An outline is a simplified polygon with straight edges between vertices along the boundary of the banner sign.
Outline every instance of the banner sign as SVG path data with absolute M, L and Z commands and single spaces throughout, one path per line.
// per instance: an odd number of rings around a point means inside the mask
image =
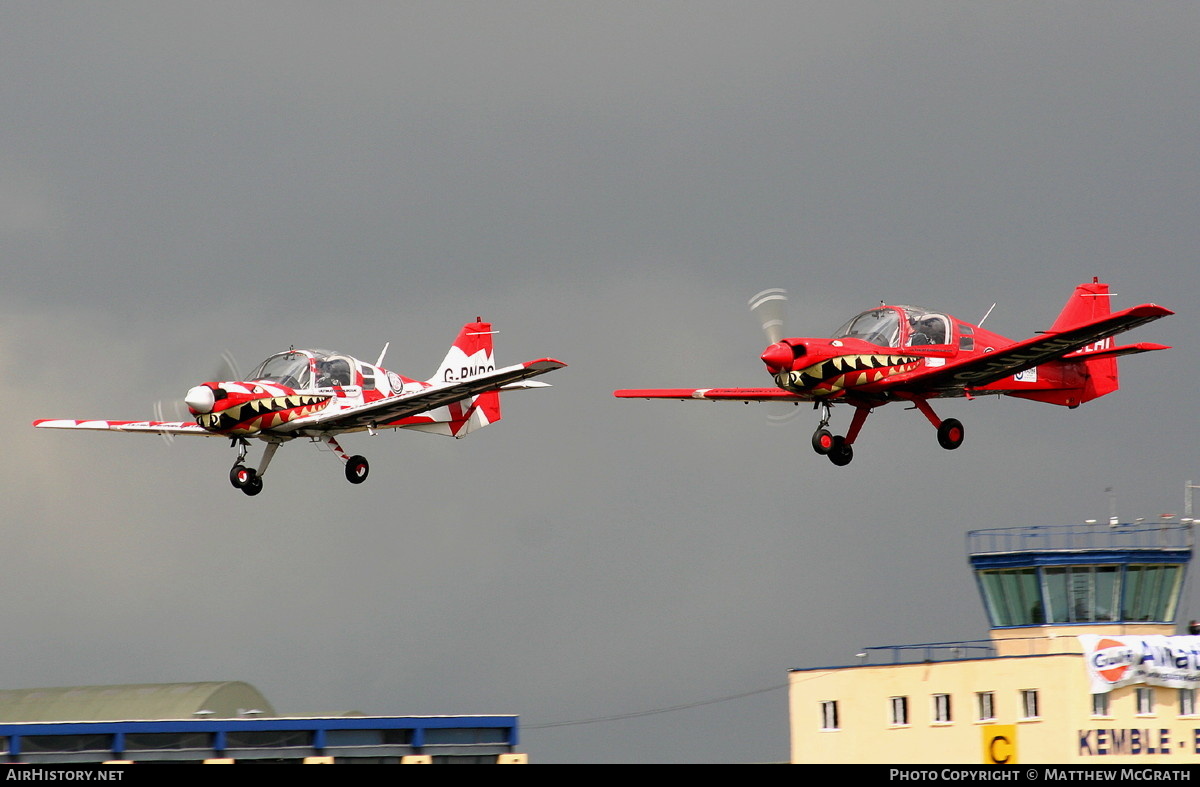
M 1092 693 L 1106 693 L 1118 687 L 1139 683 L 1175 688 L 1200 688 L 1200 636 L 1113 636 L 1079 635 Z

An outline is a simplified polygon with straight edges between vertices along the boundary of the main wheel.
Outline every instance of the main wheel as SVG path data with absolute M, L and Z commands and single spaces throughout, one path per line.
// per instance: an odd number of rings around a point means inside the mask
M 853 449 L 851 445 L 845 443 L 845 438 L 839 435 L 833 438 L 833 443 L 831 448 L 828 453 L 828 457 L 833 464 L 837 466 L 844 466 L 849 464 L 853 458 Z
M 345 472 L 347 480 L 351 483 L 355 484 L 359 484 L 366 480 L 369 473 L 369 462 L 362 456 L 356 455 L 349 458 L 345 466 Z
M 964 429 L 962 423 L 956 419 L 945 419 L 938 428 L 937 433 L 937 438 L 939 443 L 944 449 L 951 450 L 957 448 L 962 444 L 964 437 Z
M 235 464 L 231 470 L 229 476 L 230 481 L 233 486 L 238 489 L 244 489 L 256 479 L 257 473 L 255 469 L 239 464 Z
M 819 455 L 828 455 L 834 445 L 834 437 L 831 432 L 823 428 L 819 428 L 812 436 L 812 447 Z
M 260 493 L 263 488 L 263 482 L 261 478 L 256 475 L 242 488 L 243 493 L 249 496 L 254 496 Z

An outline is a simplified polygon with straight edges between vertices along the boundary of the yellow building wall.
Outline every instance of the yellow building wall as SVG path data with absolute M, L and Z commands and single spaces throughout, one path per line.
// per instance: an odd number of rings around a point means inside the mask
M 792 763 L 975 764 L 1005 761 L 1009 764 L 1046 764 L 1050 763 L 1139 764 L 1200 763 L 1200 716 L 1180 716 L 1178 690 L 1152 686 L 1154 701 L 1150 714 L 1137 714 L 1135 685 L 1110 691 L 1108 715 L 1093 717 L 1091 691 L 1081 653 L 896 665 L 873 665 L 794 671 L 788 675 L 791 755 Z M 908 697 L 908 725 L 891 725 L 890 697 Z M 937 693 L 950 695 L 951 721 L 934 722 L 934 697 Z M 821 702 L 837 701 L 838 730 L 823 730 Z M 993 692 L 994 719 L 979 720 L 978 692 Z M 1037 690 L 1038 716 L 1026 719 L 1022 708 L 1022 690 Z

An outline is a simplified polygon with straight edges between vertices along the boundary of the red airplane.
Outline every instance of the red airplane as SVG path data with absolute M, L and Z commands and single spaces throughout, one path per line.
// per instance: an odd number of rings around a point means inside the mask
M 529 379 L 565 366 L 562 362 L 547 358 L 499 369 L 495 367 L 491 325 L 478 320 L 465 324 L 435 375 L 427 381 L 411 379 L 380 367 L 387 345 L 374 364 L 325 350 L 289 350 L 268 357 L 244 380 L 206 382 L 190 389 L 184 400 L 195 422 L 72 420 L 37 420 L 34 427 L 113 431 L 169 435 L 193 435 L 228 438 L 240 450 L 230 473 L 231 484 L 248 495 L 257 495 L 263 488 L 262 478 L 276 450 L 284 443 L 302 436 L 327 445 L 345 464 L 345 475 L 352 484 L 363 483 L 370 469 L 364 456 L 348 456 L 336 439 L 337 434 L 393 428 L 413 429 L 458 437 L 501 420 L 500 391 L 550 386 Z M 266 442 L 258 468 L 245 465 L 249 437 Z
M 936 427 L 938 441 L 945 449 L 955 449 L 963 442 L 964 426 L 957 419 L 939 419 L 928 402 L 932 399 L 986 395 L 1005 395 L 1072 407 L 1119 389 L 1117 358 L 1124 355 L 1169 348 L 1165 345 L 1146 343 L 1116 346 L 1111 337 L 1174 312 L 1149 303 L 1112 313 L 1108 285 L 1095 280 L 1077 287 L 1051 328 L 1023 341 L 1014 341 L 946 314 L 908 306 L 881 305 L 852 318 L 829 338 L 783 338 L 782 330 L 783 290 L 767 290 L 751 298 L 751 307 L 760 317 L 771 344 L 760 356 L 778 388 L 639 389 L 614 391 L 618 398 L 797 403 L 812 402 L 822 410 L 822 419 L 812 438 L 813 449 L 841 467 L 851 462 L 855 442 L 866 419 L 873 409 L 894 401 L 909 402 Z M 832 404 L 849 403 L 855 411 L 847 434 L 834 436 L 827 428 Z

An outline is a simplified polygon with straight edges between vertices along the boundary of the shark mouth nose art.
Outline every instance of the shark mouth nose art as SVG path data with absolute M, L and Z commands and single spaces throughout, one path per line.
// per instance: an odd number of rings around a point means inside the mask
M 797 392 L 815 389 L 834 391 L 869 384 L 918 368 L 920 357 L 882 354 L 861 354 L 857 355 L 841 355 L 822 361 L 800 370 L 775 374 L 775 381 L 780 387 Z
M 326 396 L 293 394 L 285 396 L 256 398 L 232 405 L 216 412 L 198 414 L 196 420 L 201 427 L 212 432 L 239 434 L 251 434 L 278 426 L 293 420 L 310 415 L 322 409 L 332 397 Z

